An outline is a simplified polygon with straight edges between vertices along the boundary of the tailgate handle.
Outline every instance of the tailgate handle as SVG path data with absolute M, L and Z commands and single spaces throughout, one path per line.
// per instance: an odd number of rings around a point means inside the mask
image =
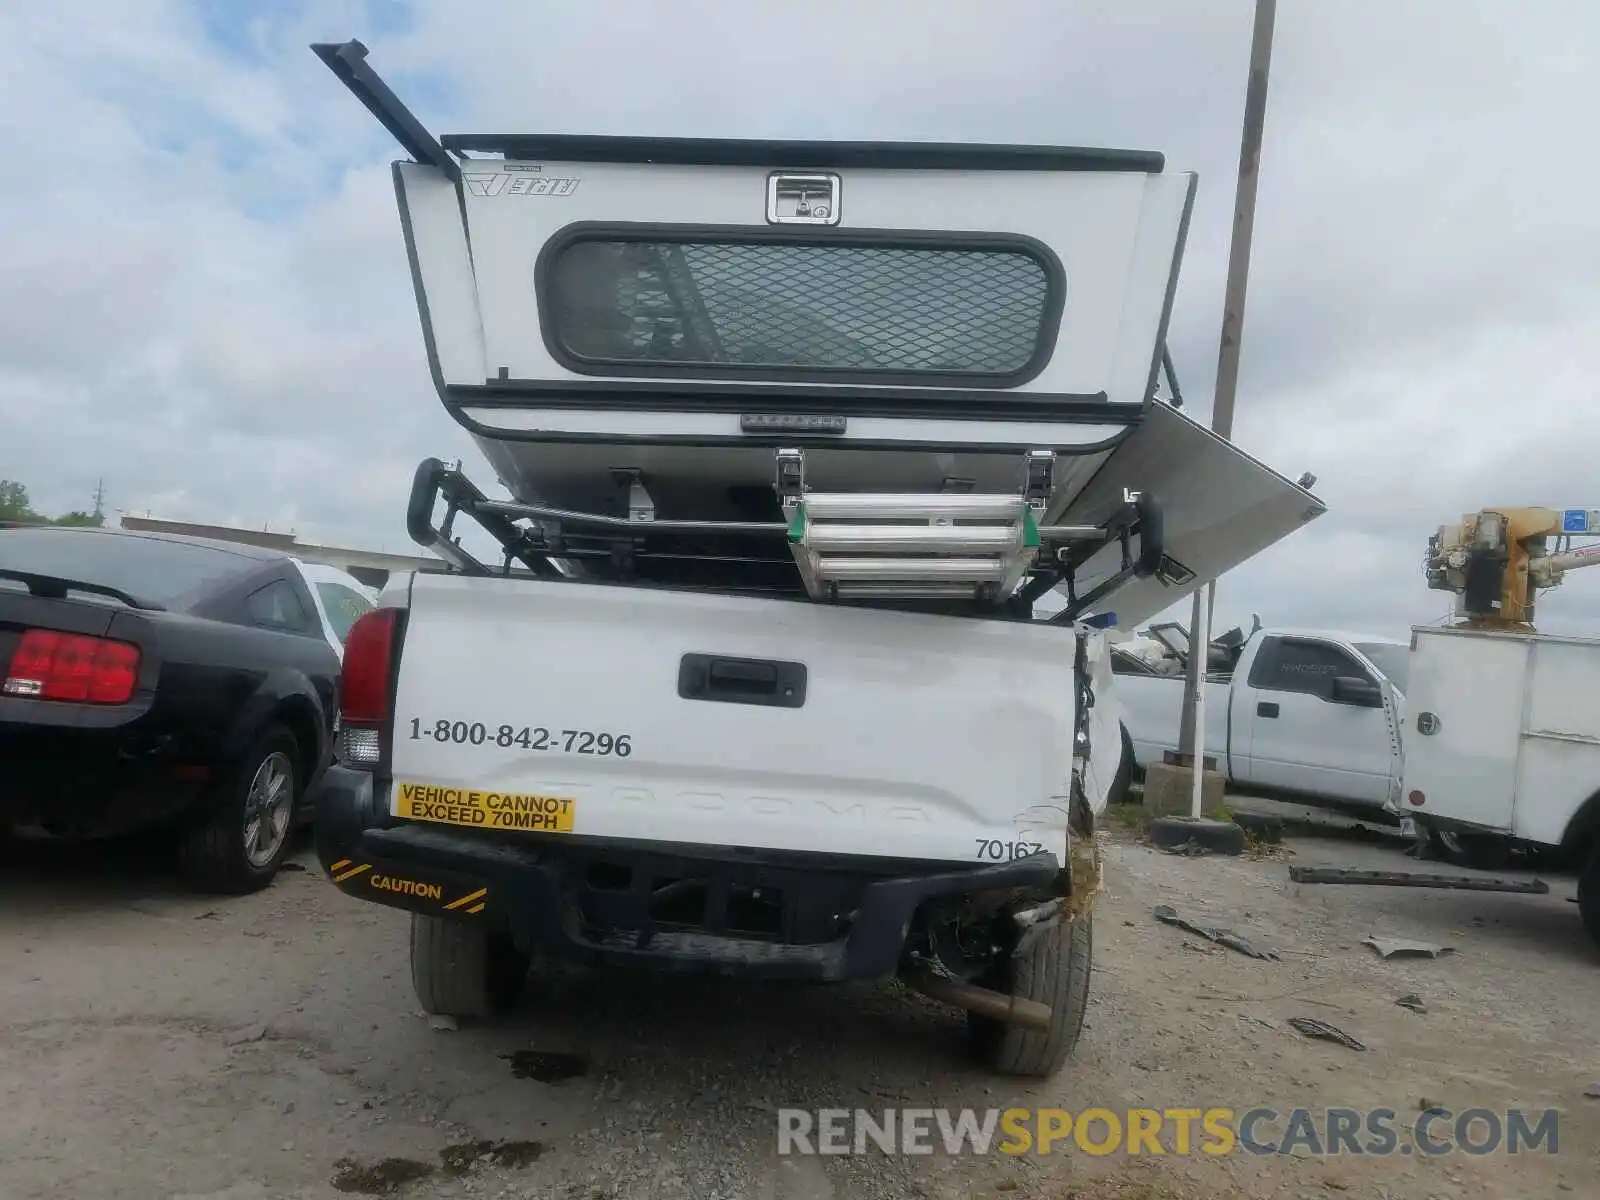
M 678 694 L 684 699 L 797 708 L 804 705 L 807 675 L 805 664 L 799 663 L 726 657 L 701 654 L 685 654 L 680 663 Z
M 1278 702 L 1267 702 L 1263 701 L 1258 703 L 1257 710 L 1258 717 L 1269 718 L 1278 718 L 1280 714 L 1280 707 Z

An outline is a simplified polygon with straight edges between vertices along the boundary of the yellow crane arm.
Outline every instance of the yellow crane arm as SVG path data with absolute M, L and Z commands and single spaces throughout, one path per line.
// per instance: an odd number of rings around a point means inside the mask
M 1556 586 L 1567 571 L 1600 564 L 1600 545 L 1552 554 L 1547 551 L 1551 537 L 1600 536 L 1600 509 L 1575 508 L 1503 507 L 1466 514 L 1457 525 L 1442 527 L 1429 541 L 1424 568 L 1429 587 L 1457 594 L 1457 615 L 1473 627 L 1531 630 L 1536 590 Z

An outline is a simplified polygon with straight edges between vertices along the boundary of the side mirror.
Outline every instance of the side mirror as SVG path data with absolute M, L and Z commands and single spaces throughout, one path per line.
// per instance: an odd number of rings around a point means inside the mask
M 1382 707 L 1382 693 L 1380 687 L 1372 680 L 1346 676 L 1338 676 L 1332 680 L 1331 700 L 1335 703 L 1374 708 Z

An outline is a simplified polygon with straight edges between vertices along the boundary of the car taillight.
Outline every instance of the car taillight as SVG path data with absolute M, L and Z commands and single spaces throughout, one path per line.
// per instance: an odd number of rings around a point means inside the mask
M 128 702 L 137 685 L 142 653 L 137 646 L 116 640 L 50 630 L 32 629 L 25 631 L 12 656 L 0 694 L 45 700 L 115 705 Z
M 381 758 L 381 730 L 390 718 L 389 695 L 398 609 L 380 608 L 367 611 L 353 625 L 346 636 L 339 692 L 339 710 L 341 729 L 341 760 L 352 767 L 374 767 Z

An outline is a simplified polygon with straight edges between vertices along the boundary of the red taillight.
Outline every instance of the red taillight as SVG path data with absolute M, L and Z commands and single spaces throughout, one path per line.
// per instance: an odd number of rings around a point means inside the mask
M 398 610 L 391 608 L 372 609 L 359 617 L 348 632 L 345 642 L 339 697 L 340 718 L 346 723 L 383 723 L 389 717 L 389 692 L 395 624 Z
M 137 685 L 141 656 L 138 646 L 115 640 L 51 630 L 27 629 L 15 649 L 1 690 L 6 695 L 56 701 L 102 704 L 125 704 L 132 696 Z

